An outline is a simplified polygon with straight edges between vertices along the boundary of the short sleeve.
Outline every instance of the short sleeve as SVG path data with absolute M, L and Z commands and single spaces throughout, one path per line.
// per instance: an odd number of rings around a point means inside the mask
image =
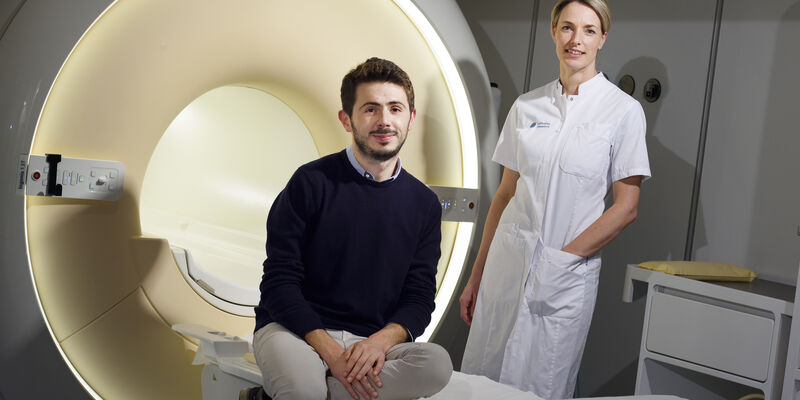
M 499 138 L 492 160 L 514 171 L 519 171 L 517 163 L 518 133 L 518 119 L 517 115 L 518 103 L 517 99 L 513 104 L 508 114 Z
M 641 106 L 638 102 L 634 102 L 621 119 L 615 132 L 611 157 L 611 177 L 614 182 L 629 177 L 639 175 L 643 176 L 643 181 L 648 179 L 651 175 L 646 144 L 646 122 L 644 113 Z

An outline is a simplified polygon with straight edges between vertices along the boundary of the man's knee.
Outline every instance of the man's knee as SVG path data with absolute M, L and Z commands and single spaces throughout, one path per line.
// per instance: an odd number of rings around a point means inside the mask
M 438 344 L 428 343 L 424 347 L 427 354 L 428 361 L 426 364 L 426 380 L 431 384 L 431 390 L 436 390 L 432 393 L 439 392 L 449 381 L 451 377 L 453 369 L 451 358 L 446 350 Z
M 430 343 L 416 343 L 413 350 L 407 354 L 406 360 L 417 366 L 407 371 L 410 375 L 404 378 L 409 380 L 414 383 L 408 387 L 414 387 L 414 394 L 418 397 L 428 397 L 438 392 L 448 384 L 453 370 L 450 356 L 444 348 L 436 344 Z
M 299 399 L 304 400 L 317 399 L 321 400 L 327 398 L 327 387 L 325 381 L 325 373 L 326 369 L 318 354 L 304 341 L 278 324 L 272 323 L 256 331 L 254 339 L 254 350 L 256 360 L 262 373 L 263 387 L 266 393 L 273 398 L 284 399 Z
M 324 377 L 321 379 L 308 377 L 307 379 L 283 379 L 276 385 L 269 390 L 265 387 L 265 391 L 273 398 L 277 399 L 296 400 L 323 400 L 327 398 L 328 390 Z

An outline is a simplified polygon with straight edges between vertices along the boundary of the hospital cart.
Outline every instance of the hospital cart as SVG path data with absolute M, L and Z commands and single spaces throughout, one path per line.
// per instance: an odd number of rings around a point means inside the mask
M 670 394 L 693 399 L 737 399 L 748 394 L 759 393 L 766 399 L 777 399 L 781 396 L 795 292 L 792 286 L 759 279 L 752 282 L 705 282 L 643 269 L 635 265 L 627 265 L 622 301 L 628 302 L 646 296 L 646 304 L 635 391 L 636 394 Z

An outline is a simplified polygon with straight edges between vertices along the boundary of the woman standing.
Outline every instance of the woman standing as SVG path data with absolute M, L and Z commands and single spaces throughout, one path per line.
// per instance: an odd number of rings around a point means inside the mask
M 462 372 L 483 375 L 549 399 L 571 398 L 594 307 L 601 261 L 598 252 L 636 218 L 641 181 L 650 176 L 645 140 L 645 118 L 640 104 L 607 80 L 596 69 L 596 55 L 605 43 L 610 25 L 610 10 L 605 0 L 559 0 L 552 10 L 551 30 L 560 67 L 560 78 L 519 97 L 510 110 L 492 159 L 505 167 L 501 183 L 489 210 L 479 252 L 469 281 L 460 299 L 462 317 L 471 327 L 462 365 Z M 614 204 L 605 211 L 604 199 L 611 189 Z

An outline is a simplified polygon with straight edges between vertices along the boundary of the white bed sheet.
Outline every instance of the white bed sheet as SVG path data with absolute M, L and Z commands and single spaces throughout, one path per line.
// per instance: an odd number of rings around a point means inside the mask
M 425 399 L 432 400 L 542 400 L 541 398 L 529 392 L 524 392 L 512 387 L 495 382 L 483 376 L 465 374 L 457 371 L 454 371 L 450 381 L 444 389 L 435 395 Z M 642 395 L 638 396 L 609 397 L 597 398 L 593 398 L 593 400 L 682 400 L 681 398 L 668 395 Z

